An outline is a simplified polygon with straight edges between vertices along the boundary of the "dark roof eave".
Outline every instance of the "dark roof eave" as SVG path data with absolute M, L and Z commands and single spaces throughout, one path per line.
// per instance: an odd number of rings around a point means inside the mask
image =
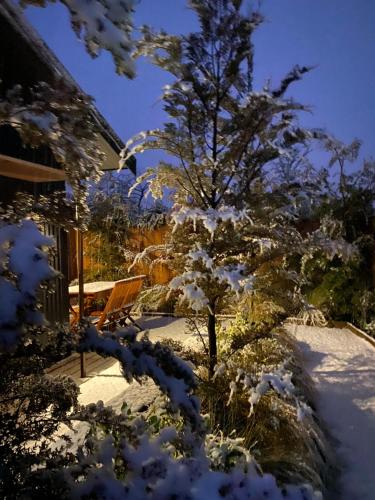
M 29 24 L 20 8 L 9 0 L 4 0 L 0 5 L 0 14 L 4 15 L 13 28 L 22 36 L 39 59 L 50 68 L 54 75 L 68 82 L 78 90 L 84 94 L 85 93 L 49 47 L 40 37 L 34 28 Z M 116 133 L 96 107 L 92 106 L 91 112 L 94 119 L 98 126 L 101 135 L 118 155 L 124 147 L 124 144 Z M 136 175 L 136 164 L 135 159 L 127 163 L 128 168 Z

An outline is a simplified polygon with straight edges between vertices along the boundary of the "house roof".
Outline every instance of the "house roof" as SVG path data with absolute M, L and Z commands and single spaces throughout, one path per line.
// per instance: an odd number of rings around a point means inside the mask
M 35 54 L 42 64 L 47 66 L 55 77 L 60 78 L 67 82 L 81 92 L 85 93 L 69 72 L 53 52 L 27 20 L 21 9 L 10 0 L 2 0 L 0 4 L 0 16 L 4 17 L 18 35 L 23 38 L 29 47 Z M 124 147 L 123 142 L 96 107 L 92 106 L 91 113 L 94 120 L 97 125 L 99 133 L 111 149 L 118 155 Z M 127 165 L 132 172 L 136 175 L 136 163 L 134 158 L 131 158 Z

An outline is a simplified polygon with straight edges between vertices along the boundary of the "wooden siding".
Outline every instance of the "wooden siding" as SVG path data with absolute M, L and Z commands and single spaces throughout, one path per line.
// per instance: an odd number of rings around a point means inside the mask
M 50 255 L 50 265 L 61 274 L 54 280 L 54 290 L 51 292 L 44 291 L 41 298 L 43 310 L 48 321 L 52 323 L 64 323 L 69 321 L 69 300 L 67 276 L 68 274 L 68 236 L 65 230 L 54 225 L 49 224 L 45 224 L 42 231 L 47 235 L 53 237 L 56 243 L 55 251 Z

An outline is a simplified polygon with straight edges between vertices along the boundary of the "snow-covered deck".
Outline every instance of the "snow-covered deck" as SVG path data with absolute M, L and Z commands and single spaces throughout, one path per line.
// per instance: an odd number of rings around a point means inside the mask
M 152 381 L 147 382 L 141 386 L 136 383 L 129 385 L 122 376 L 119 363 L 113 359 L 101 357 L 93 352 L 86 355 L 86 378 L 80 378 L 80 361 L 78 353 L 48 371 L 53 375 L 64 374 L 72 377 L 80 387 L 79 403 L 87 404 L 101 400 L 106 404 L 120 410 L 124 400 L 133 408 L 147 404 L 155 398 L 158 392 Z M 187 332 L 185 318 L 163 317 L 150 316 L 136 320 L 145 330 L 149 330 L 151 340 L 160 340 L 164 338 L 169 338 L 187 343 L 196 342 L 196 338 Z

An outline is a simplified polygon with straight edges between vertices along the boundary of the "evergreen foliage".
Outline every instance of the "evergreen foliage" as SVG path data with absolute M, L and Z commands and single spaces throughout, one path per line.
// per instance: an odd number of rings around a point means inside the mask
M 331 171 L 330 177 L 326 176 L 326 181 L 317 185 L 315 189 L 316 206 L 312 216 L 323 221 L 330 221 L 332 237 L 344 240 L 355 247 L 356 251 L 350 259 L 329 258 L 322 254 L 316 254 L 314 260 L 307 261 L 304 271 L 308 282 L 304 289 L 312 303 L 323 310 L 327 317 L 338 320 L 351 321 L 365 329 L 375 314 L 373 296 L 373 273 L 372 266 L 375 248 L 373 235 L 375 188 L 375 167 L 373 161 L 365 160 L 360 168 L 353 165 L 357 162 L 360 149 L 360 141 L 355 140 L 348 146 L 333 138 L 328 138 L 325 144 L 326 149 L 330 156 L 328 166 Z
M 258 198 L 266 193 L 267 185 L 258 185 L 266 171 L 276 160 L 285 157 L 315 137 L 321 136 L 320 131 L 306 131 L 298 125 L 298 114 L 305 107 L 284 95 L 292 83 L 300 79 L 310 68 L 295 66 L 275 89 L 265 87 L 259 91 L 253 89 L 253 46 L 250 38 L 262 19 L 256 11 L 247 18 L 243 13 L 243 1 L 190 1 L 200 23 L 201 31 L 184 37 L 168 35 L 164 32 L 156 33 L 145 26 L 143 39 L 138 43 L 136 54 L 148 56 L 154 64 L 169 72 L 175 77 L 175 81 L 163 89 L 164 108 L 171 120 L 161 129 L 143 132 L 128 143 L 123 155 L 123 162 L 131 155 L 150 149 L 161 149 L 176 159 L 175 163 L 162 162 L 139 177 L 138 182 L 147 182 L 154 197 L 162 197 L 164 187 L 172 188 L 174 230 L 166 259 L 173 258 L 173 265 L 180 275 L 171 284 L 172 288 L 181 290 L 183 298 L 191 310 L 206 317 L 209 336 L 210 360 L 210 375 L 212 376 L 217 354 L 216 337 L 216 317 L 227 305 L 230 296 L 252 288 L 255 273 L 261 261 L 276 258 L 292 248 L 297 250 L 301 242 L 300 234 L 290 224 L 290 206 L 269 207 L 264 205 L 258 210 Z

